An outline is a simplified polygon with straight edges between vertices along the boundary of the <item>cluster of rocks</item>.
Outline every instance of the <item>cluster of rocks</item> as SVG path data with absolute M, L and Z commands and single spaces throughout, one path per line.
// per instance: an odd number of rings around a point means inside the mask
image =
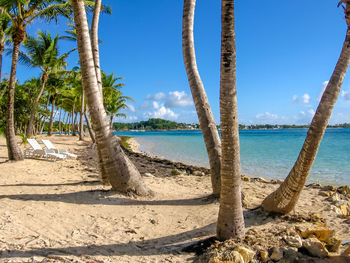
M 329 197 L 326 199 L 331 202 L 331 210 L 335 212 L 337 214 L 346 218 L 350 218 L 350 186 L 343 186 L 336 188 L 338 187 L 332 186 L 328 186 L 321 189 L 320 194 L 323 196 Z
M 284 236 L 281 239 L 281 246 L 258 251 L 254 251 L 241 244 L 234 246 L 221 243 L 215 243 L 206 257 L 206 262 L 213 263 L 221 263 L 225 262 L 240 263 L 248 263 L 263 262 L 272 263 L 276 262 L 281 263 L 308 262 L 312 259 L 314 263 L 322 259 L 335 257 L 344 259 L 344 262 L 350 262 L 350 245 L 349 243 L 343 252 L 339 254 L 339 249 L 342 243 L 342 241 L 334 236 L 334 231 L 329 229 L 317 229 L 305 230 L 303 231 L 296 227 L 296 235 Z

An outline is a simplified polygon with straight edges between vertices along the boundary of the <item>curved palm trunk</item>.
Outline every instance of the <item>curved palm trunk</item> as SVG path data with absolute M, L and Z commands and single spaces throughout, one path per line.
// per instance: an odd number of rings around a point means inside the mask
M 87 96 L 87 100 L 94 125 L 96 133 L 96 137 L 98 152 L 101 156 L 103 164 L 103 171 L 114 189 L 123 192 L 127 192 L 132 191 L 138 194 L 143 195 L 151 194 L 151 192 L 144 183 L 139 172 L 122 150 L 116 138 L 110 130 L 107 116 L 103 105 L 103 101 L 97 83 L 95 68 L 92 54 L 90 38 L 83 0 L 73 0 L 74 19 L 77 32 L 77 38 L 79 55 L 81 64 L 82 76 L 84 80 L 84 88 Z
M 7 120 L 6 125 L 6 137 L 8 152 L 8 156 L 9 160 L 13 160 L 17 161 L 20 160 L 24 160 L 23 155 L 17 143 L 15 134 L 14 119 L 14 101 L 15 91 L 16 77 L 16 73 L 20 43 L 21 42 L 14 42 L 11 68 L 9 88 L 8 95 Z
M 83 88 L 82 93 L 81 105 L 80 116 L 80 126 L 79 139 L 80 141 L 84 140 L 84 132 L 83 134 L 84 126 L 84 111 L 85 97 L 85 93 Z
M 49 126 L 48 131 L 48 136 L 52 136 L 53 118 L 54 120 L 54 110 L 56 98 L 56 96 L 54 96 L 52 103 L 50 118 Z
M 99 54 L 98 32 L 99 19 L 100 15 L 101 7 L 102 0 L 95 0 L 95 3 L 93 15 L 91 27 L 91 41 L 92 51 L 94 62 L 95 69 L 97 81 L 97 83 L 102 97 L 102 87 L 101 72 Z
M 44 72 L 42 76 L 42 85 L 40 90 L 34 102 L 33 107 L 32 107 L 29 121 L 27 129 L 26 136 L 29 137 L 33 135 L 33 127 L 35 115 L 37 111 L 38 104 L 42 94 L 45 88 L 46 83 L 48 79 L 48 77 L 47 73 Z
M 222 8 L 221 21 L 222 25 L 221 42 L 221 58 L 220 81 L 220 108 L 222 147 L 221 170 L 221 185 L 220 206 L 217 227 L 217 239 L 224 240 L 231 238 L 238 238 L 243 237 L 245 233 L 245 229 L 241 197 L 241 177 L 239 136 L 238 121 L 237 100 L 236 77 L 236 55 L 235 40 L 234 17 L 234 0 L 222 0 Z
M 100 15 L 101 7 L 102 0 L 96 0 L 95 3 L 93 17 L 91 27 L 91 42 L 92 52 L 97 83 L 99 89 L 100 95 L 103 99 L 102 77 L 101 72 L 99 54 L 98 32 L 99 19 Z M 99 148 L 97 146 L 98 156 L 98 163 L 99 171 L 103 183 L 108 183 L 109 179 L 105 176 L 108 174 L 104 171 L 102 156 L 103 155 L 99 152 Z
M 285 214 L 293 210 L 297 202 L 301 192 L 304 186 L 318 151 L 319 146 L 321 142 L 334 106 L 339 95 L 344 78 L 350 62 L 350 48 L 349 44 L 350 40 L 350 31 L 349 27 L 350 23 L 350 1 L 347 0 L 346 5 L 346 19 L 348 26 L 346 36 L 340 56 L 334 71 L 328 84 L 324 92 L 309 129 L 304 143 L 296 162 L 293 167 L 288 176 L 278 189 L 267 197 L 262 203 L 262 207 L 267 211 Z
M 112 131 L 113 127 L 113 117 L 114 119 L 113 113 L 110 117 L 110 128 Z
M 91 125 L 90 120 L 87 113 L 88 111 L 86 106 L 86 108 L 84 114 L 88 129 L 90 137 L 93 143 L 97 142 L 96 141 L 95 139 L 95 135 L 94 133 Z
M 199 74 L 196 62 L 193 33 L 194 18 L 195 6 L 196 0 L 184 0 L 182 34 L 183 56 L 186 70 L 192 95 L 195 105 L 200 125 L 203 135 L 210 163 L 211 179 L 213 191 L 213 194 L 217 196 L 220 194 L 220 170 L 221 148 L 219 135 L 217 129 L 204 87 Z
M 0 43 L 0 82 L 2 78 L 2 65 L 3 55 L 5 44 L 3 41 Z
M 60 109 L 59 118 L 59 123 L 58 121 L 59 127 L 59 135 L 62 135 L 62 127 L 61 118 L 62 112 L 62 108 Z M 64 120 L 64 115 L 63 118 Z
M 68 135 L 66 134 L 70 135 L 69 130 L 69 124 L 70 114 L 68 111 L 67 117 L 65 123 L 65 135 Z

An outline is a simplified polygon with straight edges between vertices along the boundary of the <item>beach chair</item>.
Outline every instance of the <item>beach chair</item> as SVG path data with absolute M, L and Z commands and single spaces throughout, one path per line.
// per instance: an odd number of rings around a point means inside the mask
M 54 161 L 57 159 L 66 159 L 66 156 L 62 154 L 56 153 L 52 150 L 47 149 L 43 149 L 38 142 L 34 139 L 27 139 L 27 141 L 31 147 L 32 148 L 26 148 L 24 151 L 24 157 L 27 158 L 45 158 L 48 160 L 50 159 Z
M 51 150 L 56 153 L 65 155 L 72 158 L 77 158 L 77 155 L 72 153 L 68 152 L 68 150 L 64 149 L 58 149 L 54 146 L 50 140 L 48 140 L 42 139 L 42 142 L 48 150 Z

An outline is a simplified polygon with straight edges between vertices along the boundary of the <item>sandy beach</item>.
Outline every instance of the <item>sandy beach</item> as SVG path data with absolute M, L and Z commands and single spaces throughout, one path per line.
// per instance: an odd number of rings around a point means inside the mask
M 50 162 L 45 160 L 29 159 L 19 162 L 7 162 L 6 138 L 0 136 L 0 262 L 192 262 L 197 258 L 194 253 L 183 252 L 182 248 L 194 242 L 214 235 L 219 203 L 209 196 L 211 192 L 209 176 L 205 175 L 207 170 L 150 158 L 138 153 L 128 153 L 140 170 L 148 186 L 156 193 L 153 198 L 142 198 L 123 195 L 110 190 L 110 186 L 103 186 L 99 180 L 94 152 L 89 141 L 79 142 L 77 137 L 55 135 L 49 138 L 59 148 L 65 148 L 78 155 L 77 159 Z M 254 179 L 244 178 L 243 185 L 247 240 L 251 239 L 251 248 L 256 251 L 282 245 L 282 237 L 296 231 L 296 227 L 305 229 L 328 228 L 334 230 L 337 238 L 343 241 L 339 251 L 346 249 L 350 240 L 350 217 L 336 214 L 334 206 L 327 195 L 334 190 L 315 185 L 305 188 L 296 209 L 292 215 L 282 217 L 270 216 L 259 209 L 253 209 L 259 206 L 264 197 L 278 187 L 278 182 L 266 182 L 262 179 Z M 179 175 L 171 174 L 175 168 L 179 171 Z M 38 141 L 47 136 L 38 136 Z

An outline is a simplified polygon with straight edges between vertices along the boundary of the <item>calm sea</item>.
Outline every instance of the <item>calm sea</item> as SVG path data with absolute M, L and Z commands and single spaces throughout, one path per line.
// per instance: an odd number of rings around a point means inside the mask
M 298 155 L 306 136 L 307 129 L 280 129 L 278 130 L 244 130 L 240 131 L 241 156 L 242 173 L 253 177 L 276 178 L 283 179 L 287 176 L 295 161 Z M 141 146 L 140 150 L 151 155 L 165 158 L 186 163 L 208 167 L 208 159 L 201 131 L 149 131 L 142 132 L 136 131 L 134 132 L 116 132 L 117 135 L 133 136 Z M 327 129 L 311 172 L 308 181 L 324 184 L 350 185 L 350 129 L 345 128 L 343 129 Z

